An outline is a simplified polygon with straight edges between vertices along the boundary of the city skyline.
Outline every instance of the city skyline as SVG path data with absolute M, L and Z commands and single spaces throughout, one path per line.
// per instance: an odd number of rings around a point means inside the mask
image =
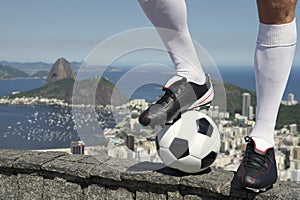
M 72 61 L 82 61 L 96 45 L 115 34 L 133 29 L 147 27 L 152 27 L 139 6 L 137 1 L 126 2 L 114 0 L 101 2 L 94 0 L 88 2 L 83 2 L 78 0 L 70 1 L 60 1 L 56 0 L 44 2 L 33 0 L 24 1 L 6 0 L 2 5 L 2 11 L 0 14 L 0 21 L 2 28 L 0 35 L 0 60 L 14 61 L 19 62 L 34 62 L 39 61 L 53 63 L 57 58 L 62 56 Z M 211 1 L 187 1 L 188 13 L 188 20 L 192 37 L 206 49 L 218 66 L 229 66 L 253 65 L 253 54 L 257 32 L 257 28 L 258 22 L 255 2 L 251 1 L 242 1 L 244 2 L 232 1 L 220 2 L 215 0 Z M 294 66 L 300 66 L 299 45 L 295 55 Z M 124 64 L 130 64 L 136 61 L 133 59 L 127 59 Z M 167 56 L 163 55 L 161 57 L 162 62 L 170 60 Z M 297 7 L 297 17 L 300 16 L 299 8 Z M 135 58 L 138 60 L 143 58 Z

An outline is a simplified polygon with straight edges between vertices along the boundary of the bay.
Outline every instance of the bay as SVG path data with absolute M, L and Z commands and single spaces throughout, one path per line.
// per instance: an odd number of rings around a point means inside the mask
M 220 73 L 222 77 L 224 82 L 233 84 L 234 85 L 247 89 L 251 91 L 255 91 L 256 90 L 255 85 L 255 77 L 254 68 L 249 66 L 245 66 L 241 67 L 221 67 L 220 69 Z M 284 100 L 287 100 L 289 92 L 295 95 L 295 101 L 296 99 L 299 103 L 300 101 L 300 67 L 298 66 L 293 66 L 291 70 L 291 71 L 285 91 L 283 97 Z
M 64 148 L 70 147 L 70 142 L 74 140 L 80 140 L 73 118 L 71 108 L 66 107 L 42 106 L 0 105 L 0 149 L 41 149 Z M 219 69 L 224 82 L 233 84 L 255 92 L 255 80 L 253 68 L 248 66 L 244 67 L 223 67 Z M 45 83 L 45 79 L 16 79 L 14 80 L 0 80 L 0 96 L 4 96 L 9 95 L 13 92 L 18 91 L 26 91 L 43 86 Z M 161 84 L 147 84 L 136 88 L 136 91 L 125 94 L 130 99 L 143 98 L 150 102 L 155 101 L 157 97 L 163 93 L 161 90 Z M 300 101 L 300 67 L 293 67 L 283 99 L 287 99 L 288 93 L 293 93 L 296 100 Z M 105 111 L 101 111 L 100 121 L 105 118 L 104 127 L 102 128 L 114 127 L 115 123 L 112 116 Z M 105 74 L 114 84 L 118 83 L 119 78 L 127 71 L 121 71 L 115 72 L 110 72 Z M 155 74 L 147 73 L 147 76 L 155 76 Z M 123 85 L 122 91 L 126 92 L 126 87 Z M 102 134 L 97 132 L 94 134 Z
M 0 96 L 7 96 L 11 94 L 13 93 L 11 92 L 17 92 L 26 91 L 37 88 L 42 87 L 45 83 L 45 79 L 39 78 L 28 78 L 24 79 L 16 79 L 4 80 L 0 80 Z
M 76 120 L 74 120 L 74 113 L 70 107 L 49 106 L 43 105 L 28 106 L 18 105 L 0 105 L 0 149 L 21 149 L 25 150 L 44 149 L 69 148 L 72 141 L 77 141 L 83 139 L 80 137 L 87 137 L 92 138 L 94 143 L 88 143 L 91 145 L 95 145 L 104 141 L 103 130 L 114 127 L 116 124 L 110 111 L 106 110 L 97 110 L 98 115 L 94 118 L 91 117 L 91 113 L 95 111 L 84 108 L 80 108 L 76 109 Z M 84 131 L 85 135 L 79 134 L 78 130 Z M 96 141 L 93 137 L 97 137 Z

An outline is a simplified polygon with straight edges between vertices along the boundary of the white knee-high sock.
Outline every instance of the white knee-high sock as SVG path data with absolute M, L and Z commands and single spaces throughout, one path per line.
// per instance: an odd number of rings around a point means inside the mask
M 266 149 L 274 145 L 274 133 L 275 125 L 280 104 L 289 76 L 295 51 L 297 36 L 295 19 L 293 22 L 279 25 L 272 25 L 260 24 L 255 52 L 255 69 L 256 83 L 257 105 L 256 122 L 253 130 L 250 135 L 255 139 L 256 138 L 262 139 L 269 143 L 269 147 L 265 145 Z
M 177 75 L 187 78 L 188 82 L 193 82 L 199 84 L 203 84 L 206 78 L 200 63 L 195 49 L 188 29 L 187 20 L 187 12 L 185 0 L 138 0 L 144 12 L 148 18 L 156 28 L 164 44 L 169 52 L 171 58 L 175 66 Z

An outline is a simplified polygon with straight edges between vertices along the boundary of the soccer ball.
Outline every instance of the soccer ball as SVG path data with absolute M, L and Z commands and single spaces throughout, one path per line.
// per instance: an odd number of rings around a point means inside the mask
M 156 137 L 156 145 L 159 156 L 164 163 L 166 165 L 184 172 L 191 173 L 198 173 L 208 168 L 215 160 L 220 150 L 220 136 L 216 124 L 206 115 L 198 111 L 192 110 L 185 112 L 173 125 L 167 125 L 159 131 Z

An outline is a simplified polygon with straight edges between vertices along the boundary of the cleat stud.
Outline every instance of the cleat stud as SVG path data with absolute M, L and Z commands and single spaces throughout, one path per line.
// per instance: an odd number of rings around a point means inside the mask
M 257 189 L 246 187 L 246 189 L 250 190 L 256 193 L 259 193 L 260 191 L 261 190 Z

